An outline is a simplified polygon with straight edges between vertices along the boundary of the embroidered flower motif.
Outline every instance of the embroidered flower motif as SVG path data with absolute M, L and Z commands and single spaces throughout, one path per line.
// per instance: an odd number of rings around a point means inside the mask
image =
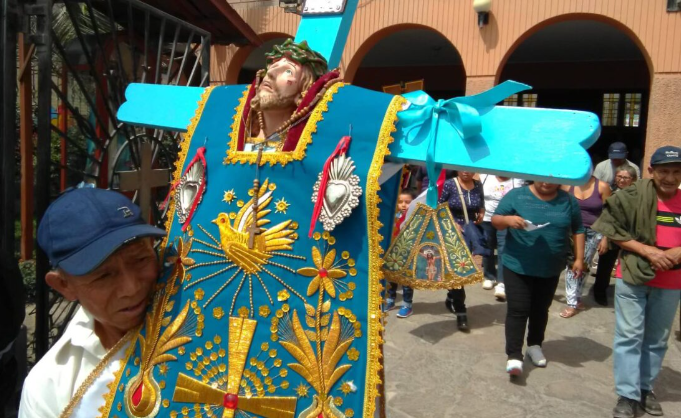
M 353 347 L 354 348 L 349 349 L 347 353 L 348 359 L 352 361 L 356 361 L 359 359 L 360 353 L 357 349 Z
M 290 296 L 289 292 L 285 289 L 282 290 L 277 293 L 277 297 L 278 301 L 285 301 L 289 299 L 290 297 Z
M 269 307 L 266 305 L 262 305 L 259 309 L 259 315 L 264 318 L 266 318 L 270 315 L 271 311 Z
M 223 307 L 217 307 L 213 309 L 213 317 L 219 320 L 224 316 L 224 310 L 221 308 Z
M 425 237 L 431 240 L 434 239 L 435 235 L 434 231 L 428 231 L 425 235 L 427 236 Z
M 238 314 L 241 318 L 248 318 L 249 314 L 249 309 L 244 306 L 243 306 L 237 310 Z
M 167 257 L 167 262 L 174 265 L 173 268 L 173 274 L 180 278 L 181 283 L 185 281 L 186 268 L 195 265 L 195 260 L 187 256 L 191 250 L 192 238 L 185 244 L 182 238 L 179 236 L 176 246 L 176 254 Z
M 311 296 L 317 292 L 321 287 L 331 298 L 335 298 L 336 294 L 336 290 L 334 284 L 334 280 L 345 277 L 347 273 L 341 269 L 333 268 L 336 255 L 336 250 L 332 249 L 323 257 L 317 247 L 312 247 L 312 256 L 315 267 L 307 267 L 298 269 L 297 273 L 307 277 L 313 277 L 308 287 L 307 296 Z

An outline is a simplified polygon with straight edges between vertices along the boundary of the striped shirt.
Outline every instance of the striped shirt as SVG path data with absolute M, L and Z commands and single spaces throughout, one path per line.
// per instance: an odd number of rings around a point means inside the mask
M 664 250 L 677 247 L 681 247 L 681 190 L 674 197 L 666 201 L 658 200 L 657 220 L 656 233 L 657 239 L 656 246 Z M 657 272 L 655 278 L 646 284 L 653 287 L 669 289 L 681 289 L 681 264 L 677 264 L 672 270 Z

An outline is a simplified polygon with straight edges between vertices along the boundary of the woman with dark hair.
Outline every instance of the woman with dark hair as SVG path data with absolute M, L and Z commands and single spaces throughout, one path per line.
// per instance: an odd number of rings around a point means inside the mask
M 459 227 L 463 228 L 468 221 L 479 225 L 483 220 L 485 211 L 483 187 L 481 182 L 474 179 L 475 173 L 464 171 L 458 171 L 455 177 L 451 178 L 445 182 L 442 193 L 439 199 L 439 203 L 447 202 L 453 218 Z M 445 303 L 447 308 L 456 315 L 458 329 L 462 331 L 469 331 L 467 312 L 465 303 L 466 295 L 464 288 L 459 289 L 449 289 Z
M 571 269 L 578 276 L 583 268 L 584 232 L 579 207 L 574 197 L 561 190 L 559 185 L 543 182 L 536 182 L 529 186 L 512 190 L 501 200 L 492 219 L 493 226 L 499 230 L 508 229 L 505 248 L 502 258 L 507 300 L 507 312 L 505 326 L 507 363 L 506 370 L 512 377 L 521 374 L 523 369 L 523 346 L 525 333 L 527 328 L 527 354 L 536 366 L 545 367 L 547 363 L 542 350 L 542 345 L 548 320 L 548 310 L 553 300 L 561 271 L 565 266 L 570 245 L 568 237 L 572 233 L 575 259 Z

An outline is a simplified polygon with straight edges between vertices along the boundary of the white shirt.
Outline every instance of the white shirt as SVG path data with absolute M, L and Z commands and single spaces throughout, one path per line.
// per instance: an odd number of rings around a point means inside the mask
M 59 417 L 62 411 L 68 404 L 75 392 L 104 356 L 106 352 L 94 330 L 94 318 L 80 306 L 63 335 L 57 342 L 33 368 L 24 382 L 19 413 L 19 418 L 44 418 Z M 90 412 L 91 417 L 98 415 L 96 410 Z M 100 397 L 102 404 L 104 399 Z
M 480 176 L 480 180 L 483 184 L 483 190 L 485 202 L 485 213 L 483 221 L 490 222 L 492 217 L 502 198 L 511 190 L 515 188 L 519 188 L 523 186 L 523 180 L 519 179 L 510 179 L 501 183 L 495 175 L 490 175 L 484 174 Z

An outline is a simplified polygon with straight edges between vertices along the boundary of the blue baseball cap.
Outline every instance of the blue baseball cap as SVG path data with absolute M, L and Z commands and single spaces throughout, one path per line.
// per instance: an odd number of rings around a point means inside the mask
M 69 189 L 49 206 L 39 225 L 37 239 L 40 246 L 46 253 L 53 268 L 59 268 L 72 275 L 84 275 L 92 271 L 104 262 L 108 257 L 125 244 L 142 237 L 165 237 L 165 231 L 145 223 L 141 216 L 140 208 L 123 195 L 115 191 L 92 188 Z
M 614 142 L 609 146 L 608 151 L 608 158 L 613 159 L 625 159 L 628 154 L 628 150 L 626 145 L 622 142 Z
M 656 165 L 670 163 L 681 163 L 681 148 L 672 146 L 664 146 L 659 148 L 655 151 L 651 157 L 651 166 Z

